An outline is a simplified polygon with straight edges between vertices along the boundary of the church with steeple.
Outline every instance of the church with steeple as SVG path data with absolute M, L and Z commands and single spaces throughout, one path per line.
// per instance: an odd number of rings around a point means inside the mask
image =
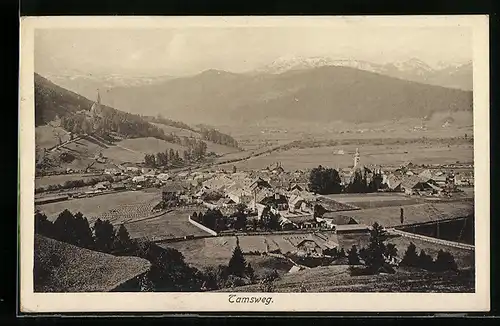
M 101 99 L 99 90 L 97 90 L 97 99 L 93 104 L 90 109 L 90 115 L 94 118 L 102 117 Z
M 95 102 L 92 105 L 89 112 L 89 115 L 91 119 L 91 123 L 93 131 L 96 131 L 99 127 L 101 123 L 103 118 L 103 114 L 101 104 L 101 98 L 100 93 L 98 88 L 97 93 L 97 98 Z
M 358 148 L 356 148 L 356 151 L 354 155 L 354 159 L 353 170 L 355 170 L 359 167 L 360 161 L 360 156 Z

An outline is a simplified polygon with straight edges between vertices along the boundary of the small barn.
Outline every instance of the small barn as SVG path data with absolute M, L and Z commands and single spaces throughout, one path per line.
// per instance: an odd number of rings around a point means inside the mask
M 323 251 L 322 248 L 315 240 L 311 239 L 305 239 L 301 241 L 297 244 L 298 255 L 299 253 L 299 255 L 314 256 L 319 256 L 323 255 Z
M 162 199 L 164 202 L 179 201 L 181 195 L 182 195 L 186 192 L 186 188 L 181 184 L 177 182 L 171 182 L 164 186 L 162 190 Z
M 401 186 L 405 193 L 409 195 L 414 194 L 432 194 L 433 190 L 434 190 L 428 182 L 424 182 L 420 177 L 416 176 L 412 176 L 410 177 L 404 178 L 401 183 Z

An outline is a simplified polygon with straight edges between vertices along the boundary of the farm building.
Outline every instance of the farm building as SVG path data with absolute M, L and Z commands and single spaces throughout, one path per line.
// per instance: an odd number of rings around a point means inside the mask
M 106 181 L 98 183 L 92 187 L 94 188 L 92 189 L 99 190 L 105 190 L 111 188 L 111 183 L 109 181 Z
M 115 168 L 108 168 L 104 170 L 104 173 L 107 174 L 115 176 L 120 175 L 121 175 L 122 172 L 119 169 Z
M 165 173 L 161 173 L 157 175 L 156 178 L 162 182 L 166 182 L 167 181 L 170 179 L 170 175 Z
M 143 183 L 147 181 L 145 180 L 147 180 L 145 176 L 136 176 L 132 178 L 132 182 L 137 183 Z
M 272 187 L 269 183 L 269 182 L 260 177 L 257 177 L 256 179 L 252 181 L 248 188 L 253 192 L 258 191 L 264 189 L 271 189 Z
M 252 198 L 252 194 L 243 186 L 239 183 L 235 183 L 228 188 L 227 189 L 227 196 L 232 199 L 235 203 L 241 203 L 248 204 L 251 202 Z
M 322 255 L 322 249 L 320 245 L 315 241 L 311 239 L 303 239 L 297 246 L 298 251 L 297 254 L 309 256 L 310 255 L 314 256 L 318 256 Z
M 280 215 L 279 220 L 280 228 L 283 230 L 291 230 L 295 228 L 295 225 L 288 219 Z
M 316 221 L 311 213 L 292 213 L 288 211 L 280 211 L 279 214 L 282 217 L 288 220 L 292 223 L 298 228 L 314 228 L 320 226 L 321 223 Z
M 427 195 L 431 195 L 435 190 L 435 188 L 433 187 L 427 182 L 422 181 L 420 177 L 416 176 L 412 176 L 404 178 L 401 182 L 401 186 L 405 193 L 409 195 L 414 194 Z
M 149 261 L 138 257 L 119 257 L 75 246 L 38 235 L 35 235 L 34 258 L 34 292 L 103 292 L 126 291 L 140 291 L 140 280 L 149 270 L 151 265 Z
M 343 215 L 339 215 L 339 213 L 333 212 L 326 212 L 317 220 L 323 219 L 327 221 L 327 223 L 337 225 L 357 224 L 357 223 L 352 217 Z
M 178 200 L 180 196 L 186 192 L 186 188 L 180 183 L 176 182 L 171 182 L 169 183 L 163 187 L 162 192 L 162 197 L 163 201 L 167 201 Z
M 292 212 L 298 210 L 302 210 L 303 205 L 304 207 L 306 206 L 306 202 L 304 198 L 302 196 L 294 194 L 289 197 L 288 204 L 289 210 Z
M 147 168 L 143 167 L 142 169 L 141 167 L 141 172 L 142 174 L 146 174 L 152 171 L 152 170 L 151 168 Z
M 299 183 L 293 183 L 288 187 L 288 191 L 290 191 L 297 190 L 301 192 L 303 191 L 307 191 L 308 189 L 307 184 Z
M 223 190 L 233 183 L 233 181 L 228 177 L 224 175 L 219 175 L 221 176 L 216 176 L 203 182 L 202 185 L 205 189 L 219 190 Z
M 288 272 L 290 274 L 298 272 L 304 269 L 304 267 L 300 267 L 296 265 L 295 265 L 293 266 L 292 266 Z
M 268 171 L 275 174 L 279 174 L 284 172 L 284 168 L 282 166 L 281 162 L 278 162 L 268 166 L 264 171 Z
M 432 179 L 433 179 L 433 175 L 431 171 L 428 169 L 427 169 L 423 171 L 418 175 L 420 177 L 422 181 L 426 182 Z
M 389 190 L 396 192 L 398 192 L 402 191 L 402 185 L 401 187 L 402 182 L 401 178 L 400 178 L 394 174 L 390 174 L 387 178 L 387 183 L 386 183 Z
M 344 225 L 335 225 L 335 230 L 337 234 L 343 234 L 362 233 L 367 233 L 370 231 L 370 227 L 366 225 L 362 224 L 346 224 Z
M 332 240 L 326 237 L 314 234 L 302 240 L 296 245 L 297 249 L 297 255 L 302 256 L 321 256 L 329 254 L 339 246 L 338 243 L 333 242 Z
M 122 183 L 116 183 L 118 184 L 113 184 L 112 187 L 112 189 L 116 191 L 117 190 L 122 190 L 126 189 L 126 186 Z

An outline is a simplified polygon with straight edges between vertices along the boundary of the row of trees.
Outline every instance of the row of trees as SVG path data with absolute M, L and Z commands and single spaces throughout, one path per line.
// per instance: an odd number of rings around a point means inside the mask
M 80 247 L 115 255 L 130 256 L 136 256 L 146 259 L 151 262 L 151 269 L 140 279 L 140 291 L 159 291 L 163 292 L 182 291 L 199 291 L 206 277 L 203 273 L 185 263 L 183 255 L 178 251 L 172 248 L 162 248 L 151 242 L 132 239 L 123 224 L 116 230 L 109 221 L 97 219 L 91 229 L 87 218 L 80 213 L 73 214 L 67 210 L 59 214 L 54 222 L 49 221 L 46 215 L 39 213 L 35 214 L 35 233 Z M 40 271 L 39 267 L 35 272 Z
M 246 230 L 248 225 L 249 225 L 247 215 L 245 211 L 247 205 L 239 204 L 236 207 L 235 212 L 229 216 L 225 217 L 219 209 L 209 209 L 203 213 L 193 213 L 192 219 L 217 232 L 223 231 L 233 227 L 236 230 Z M 257 229 L 270 231 L 275 230 L 280 230 L 279 216 L 268 210 L 267 210 L 262 213 L 261 219 L 254 218 L 250 220 L 250 226 L 255 232 Z
M 146 154 L 144 158 L 144 162 L 147 167 L 155 168 L 159 167 L 178 166 L 195 161 L 200 160 L 204 158 L 206 154 L 207 146 L 205 142 L 196 140 L 193 146 L 183 151 L 183 155 L 181 156 L 178 150 L 169 149 L 164 152 L 159 152 L 155 154 Z
M 81 114 L 66 115 L 61 118 L 61 126 L 68 131 L 78 134 L 90 134 L 94 133 L 101 136 L 105 136 L 110 132 L 116 132 L 127 137 L 133 138 L 140 137 L 152 137 L 170 141 L 172 136 L 166 135 L 163 130 L 146 121 L 138 115 L 119 111 L 102 105 L 101 116 L 94 120 L 89 120 L 85 115 Z
M 219 232 L 227 229 L 227 218 L 223 215 L 221 211 L 217 209 L 209 209 L 203 213 L 198 213 L 194 212 L 191 218 L 200 223 L 208 228 L 217 232 Z
M 362 170 L 364 171 L 358 170 L 355 171 L 354 176 L 351 182 L 344 188 L 344 192 L 349 193 L 366 193 L 377 192 L 382 186 L 383 178 L 381 173 L 374 173 L 368 182 L 368 173 L 366 169 Z
M 211 142 L 236 148 L 240 148 L 238 143 L 234 138 L 229 135 L 222 133 L 215 129 L 204 126 L 201 126 L 200 131 L 202 138 L 205 140 L 211 141 Z
M 385 242 L 388 238 L 388 234 L 382 226 L 374 222 L 371 232 L 369 245 L 365 248 L 359 250 L 354 244 L 348 252 L 346 256 L 350 265 L 358 265 L 363 264 L 367 267 L 365 271 L 372 274 L 378 272 L 383 265 L 395 263 L 398 252 L 396 247 L 393 243 L 386 244 Z M 420 255 L 417 254 L 416 247 L 413 243 L 410 243 L 399 265 L 400 266 L 420 268 L 431 271 L 446 271 L 451 270 L 456 271 L 458 267 L 452 254 L 442 250 L 439 251 L 435 260 L 421 249 Z
M 79 188 L 87 186 L 93 186 L 100 182 L 108 181 L 111 182 L 114 180 L 112 176 L 108 175 L 103 175 L 105 176 L 100 176 L 87 179 L 68 180 L 63 183 L 59 184 L 51 184 L 46 186 L 42 186 L 35 189 L 35 193 L 42 193 L 48 191 L 52 191 L 64 189 L 68 189 Z
M 454 256 L 450 253 L 446 251 L 439 250 L 435 260 L 422 249 L 418 255 L 417 253 L 416 246 L 411 242 L 407 249 L 401 262 L 400 261 L 400 266 L 415 267 L 420 268 L 431 271 L 445 271 L 449 270 L 456 271 L 458 268 Z
M 58 216 L 54 222 L 49 221 L 45 214 L 38 212 L 35 215 L 35 233 L 84 248 L 109 253 L 116 251 L 123 251 L 130 247 L 132 243 L 129 234 L 124 225 L 122 225 L 116 230 L 112 224 L 108 220 L 103 221 L 99 219 L 95 221 L 93 227 L 91 227 L 86 217 L 78 211 L 75 215 L 67 210 L 63 210 Z
M 343 192 L 350 193 L 366 193 L 378 191 L 382 186 L 383 176 L 379 173 L 373 172 L 369 182 L 368 171 L 365 169 L 359 169 L 355 171 L 350 183 L 343 188 L 339 172 L 332 168 L 328 168 L 321 166 L 312 169 L 309 176 L 309 189 L 313 192 L 324 195 L 327 194 L 338 194 Z
M 196 130 L 187 124 L 183 122 L 172 120 L 164 117 L 160 114 L 159 113 L 156 117 L 154 116 L 141 116 L 143 119 L 149 122 L 161 124 L 181 129 L 188 130 L 195 132 L 196 132 Z

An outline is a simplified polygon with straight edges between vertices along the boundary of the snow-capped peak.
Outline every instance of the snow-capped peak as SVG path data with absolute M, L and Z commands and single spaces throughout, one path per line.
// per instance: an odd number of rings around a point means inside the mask
M 358 60 L 344 59 L 335 59 L 327 57 L 304 57 L 287 55 L 278 58 L 269 64 L 256 70 L 259 72 L 265 72 L 274 74 L 278 74 L 292 70 L 297 70 L 308 69 L 326 66 L 339 66 L 350 67 L 375 72 L 379 72 L 382 66 L 372 63 Z
M 418 73 L 425 73 L 433 71 L 433 68 L 431 67 L 426 63 L 419 59 L 413 58 L 410 59 L 405 61 L 396 62 L 392 65 L 397 68 L 399 70 L 403 72 L 408 72 L 410 71 Z

